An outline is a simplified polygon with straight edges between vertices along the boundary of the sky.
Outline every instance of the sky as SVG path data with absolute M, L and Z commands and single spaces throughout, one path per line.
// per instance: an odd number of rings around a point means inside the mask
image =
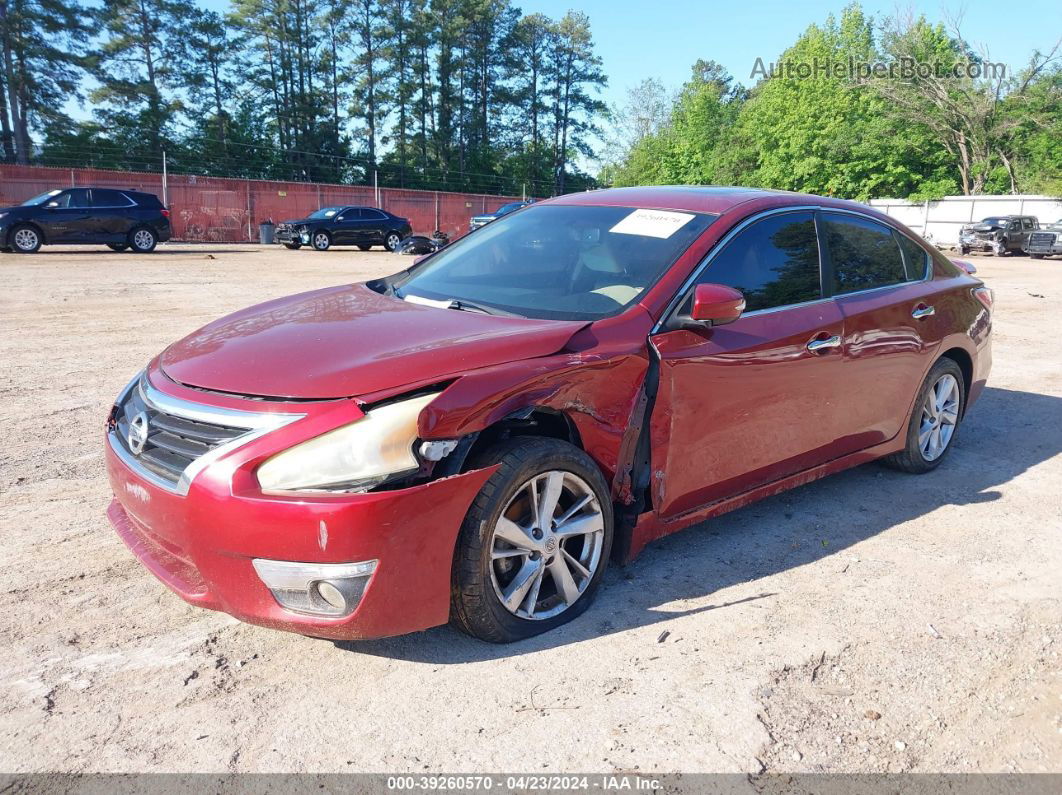
M 723 3 L 710 0 L 581 0 L 512 0 L 525 14 L 540 12 L 557 19 L 573 8 L 589 16 L 595 43 L 610 83 L 600 96 L 609 104 L 621 102 L 627 89 L 647 77 L 658 77 L 668 88 L 677 88 L 688 78 L 692 64 L 699 58 L 715 60 L 723 65 L 739 82 L 751 87 L 750 73 L 758 56 L 766 63 L 775 60 L 812 23 L 822 23 L 831 12 L 838 16 L 849 0 L 813 4 L 783 0 L 741 0 Z M 1020 0 L 1014 3 L 981 1 L 912 3 L 863 1 L 864 12 L 877 18 L 894 15 L 897 9 L 914 8 L 932 21 L 944 21 L 947 14 L 962 14 L 964 36 L 979 50 L 986 46 L 992 61 L 1006 63 L 1009 70 L 1022 68 L 1034 49 L 1048 50 L 1062 34 L 1062 4 L 1056 0 Z M 204 5 L 223 13 L 228 7 L 228 0 L 199 0 Z

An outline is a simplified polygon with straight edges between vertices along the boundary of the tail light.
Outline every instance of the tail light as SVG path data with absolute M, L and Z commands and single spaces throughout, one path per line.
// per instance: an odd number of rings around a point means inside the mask
M 990 311 L 992 310 L 994 302 L 994 293 L 990 288 L 982 286 L 972 290 L 973 294 L 986 309 Z
M 168 218 L 170 217 L 170 211 L 167 209 L 163 209 L 162 208 L 161 213 L 163 217 Z

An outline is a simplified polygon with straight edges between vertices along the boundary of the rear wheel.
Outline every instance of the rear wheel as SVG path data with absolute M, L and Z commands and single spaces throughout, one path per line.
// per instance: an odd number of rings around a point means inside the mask
M 949 358 L 942 358 L 935 363 L 922 385 L 908 426 L 906 444 L 904 450 L 887 457 L 883 461 L 894 468 L 911 473 L 924 473 L 936 468 L 948 452 L 959 425 L 965 403 L 963 375 L 957 363 Z
M 385 247 L 391 252 L 396 252 L 401 242 L 401 236 L 396 232 L 389 232 L 385 239 Z
M 43 242 L 39 231 L 34 226 L 24 224 L 15 227 L 12 231 L 9 239 L 15 252 L 26 254 L 36 253 L 40 248 Z
M 121 252 L 126 250 L 130 246 L 126 243 L 107 243 L 107 247 L 113 251 L 117 252 Z
M 483 640 L 499 643 L 514 641 L 540 634 L 574 619 L 588 607 L 603 577 L 612 544 L 612 509 L 608 489 L 598 467 L 582 450 L 554 438 L 514 438 L 487 451 L 475 463 L 476 468 L 498 465 L 497 471 L 487 480 L 465 517 L 454 556 L 451 618 L 460 629 Z
M 313 233 L 311 243 L 314 249 L 318 251 L 327 251 L 331 244 L 331 238 L 328 232 L 322 230 Z
M 150 227 L 140 227 L 133 230 L 129 236 L 130 245 L 133 251 L 137 253 L 149 253 L 153 251 L 157 245 L 158 239 L 157 234 Z

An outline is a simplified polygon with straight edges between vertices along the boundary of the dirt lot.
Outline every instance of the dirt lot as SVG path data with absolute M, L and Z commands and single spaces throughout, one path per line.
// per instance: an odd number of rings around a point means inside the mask
M 976 259 L 997 298 L 995 366 L 989 388 L 962 428 L 950 461 L 929 476 L 906 476 L 870 464 L 755 505 L 658 543 L 626 570 L 611 569 L 595 605 L 574 625 L 508 648 L 484 645 L 445 627 L 392 640 L 343 645 L 255 628 L 184 604 L 137 564 L 106 523 L 101 427 L 111 401 L 130 376 L 167 343 L 223 313 L 283 294 L 387 273 L 407 261 L 381 252 L 294 252 L 273 248 L 169 245 L 148 258 L 93 249 L 53 248 L 31 257 L 0 254 L 0 422 L 4 434 L 0 454 L 0 771 L 733 771 L 1062 771 L 1062 353 L 1062 260 Z

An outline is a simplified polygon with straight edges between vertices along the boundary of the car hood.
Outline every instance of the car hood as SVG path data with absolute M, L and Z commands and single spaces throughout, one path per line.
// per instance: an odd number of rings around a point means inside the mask
M 307 218 L 302 218 L 300 219 L 296 219 L 284 220 L 279 223 L 289 225 L 294 225 L 307 224 L 311 222 L 311 219 Z
M 994 224 L 990 224 L 978 223 L 967 227 L 967 229 L 977 232 L 986 232 L 998 230 L 1003 228 L 1002 226 Z
M 159 361 L 168 378 L 189 386 L 223 392 L 258 396 L 315 399 L 357 396 L 413 384 L 439 380 L 478 368 L 559 352 L 574 333 L 588 324 L 581 321 L 558 321 L 503 317 L 419 305 L 377 293 L 360 284 L 329 288 L 279 299 L 243 310 L 211 323 L 164 350 Z
M 0 207 L 0 213 L 22 213 L 29 210 L 35 209 L 35 207 L 22 205 L 15 205 L 17 206 Z

